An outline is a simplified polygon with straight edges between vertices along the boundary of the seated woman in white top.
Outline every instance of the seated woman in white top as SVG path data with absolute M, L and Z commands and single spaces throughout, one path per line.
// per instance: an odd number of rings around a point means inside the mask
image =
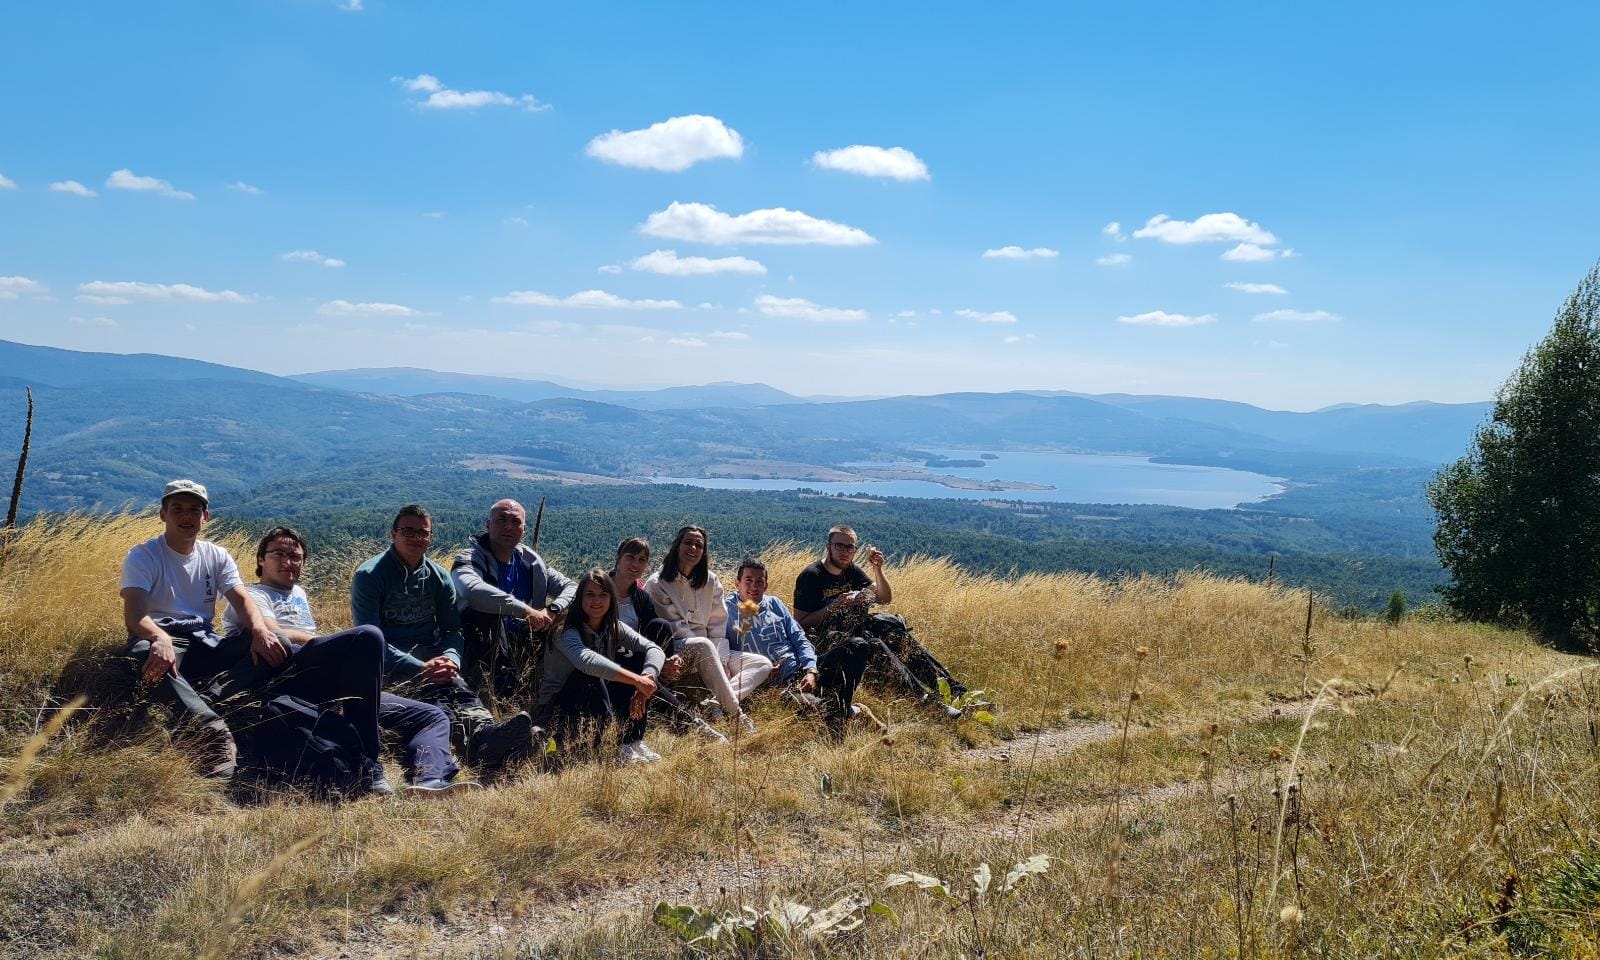
M 675 645 L 672 652 L 682 657 L 684 672 L 698 676 L 714 696 L 702 705 L 718 719 L 723 716 L 735 718 L 744 732 L 754 733 L 754 723 L 742 709 L 739 702 L 760 686 L 773 669 L 770 659 L 755 653 L 731 652 L 725 635 L 727 617 L 722 584 L 709 567 L 708 536 L 703 528 L 688 525 L 678 531 L 663 560 L 662 569 L 644 584 L 655 604 L 657 616 L 671 624 Z

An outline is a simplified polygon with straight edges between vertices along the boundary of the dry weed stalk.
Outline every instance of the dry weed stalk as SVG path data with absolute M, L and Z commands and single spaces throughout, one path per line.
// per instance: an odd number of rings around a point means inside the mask
M 232 956 L 233 938 L 239 926 L 243 923 L 262 888 L 282 871 L 292 859 L 319 842 L 326 835 L 322 831 L 297 841 L 277 855 L 259 870 L 245 878 L 236 889 L 220 929 L 216 931 L 211 945 L 200 956 L 200 960 L 217 960 Z
M 87 695 L 80 694 L 56 710 L 46 723 L 25 742 L 17 757 L 13 762 L 4 784 L 0 786 L 0 809 L 19 794 L 28 785 L 33 764 L 46 745 L 65 725 L 73 714 L 87 704 Z

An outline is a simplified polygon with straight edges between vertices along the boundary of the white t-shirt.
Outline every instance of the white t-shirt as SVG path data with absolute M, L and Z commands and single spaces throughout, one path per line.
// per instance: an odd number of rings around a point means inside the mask
M 299 630 L 315 635 L 318 629 L 305 592 L 298 584 L 286 591 L 257 582 L 245 588 L 263 616 L 276 622 L 280 628 Z M 224 636 L 243 632 L 244 625 L 230 603 L 225 609 L 222 620 Z
M 148 613 L 152 618 L 199 616 L 210 630 L 217 600 L 230 589 L 244 586 L 235 561 L 225 549 L 211 542 L 198 540 L 193 551 L 187 556 L 171 549 L 161 535 L 132 548 L 125 559 L 120 580 L 120 588 L 136 587 L 149 594 Z

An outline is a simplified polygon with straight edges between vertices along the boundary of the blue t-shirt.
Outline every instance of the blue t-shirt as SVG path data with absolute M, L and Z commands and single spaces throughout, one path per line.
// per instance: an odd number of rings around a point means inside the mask
M 531 604 L 531 580 L 525 567 L 514 556 L 511 562 L 499 565 L 497 585 L 501 590 L 520 601 Z M 527 619 L 516 615 L 502 615 L 503 625 L 508 634 L 525 634 L 528 629 Z

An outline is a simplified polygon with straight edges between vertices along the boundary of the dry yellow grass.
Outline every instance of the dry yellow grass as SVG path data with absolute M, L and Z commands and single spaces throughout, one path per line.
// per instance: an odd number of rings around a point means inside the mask
M 770 701 L 757 710 L 763 733 L 731 750 L 652 732 L 663 763 L 624 770 L 593 764 L 523 777 L 455 804 L 361 802 L 332 808 L 286 796 L 253 809 L 230 806 L 158 732 L 123 733 L 103 743 L 90 724 L 67 730 L 39 755 L 30 787 L 0 813 L 0 954 L 187 958 L 226 943 L 229 956 L 293 955 L 331 938 L 358 956 L 378 913 L 419 920 L 485 906 L 535 915 L 552 895 L 593 891 L 737 857 L 793 897 L 817 906 L 855 888 L 888 901 L 898 914 L 842 939 L 769 944 L 772 956 L 1369 955 L 1396 944 L 1405 956 L 1511 955 L 1517 943 L 1582 943 L 1600 921 L 1546 912 L 1541 931 L 1517 933 L 1493 900 L 1513 870 L 1531 906 L 1567 856 L 1595 849 L 1600 773 L 1600 683 L 1589 663 L 1535 647 L 1520 635 L 1440 622 L 1390 628 L 1316 613 L 1310 657 L 1302 652 L 1305 595 L 1197 575 L 1108 582 L 1076 575 L 977 578 L 939 559 L 911 558 L 890 568 L 898 610 L 957 675 L 994 693 L 1001 732 L 1081 718 L 1131 722 L 1128 735 L 1030 759 L 1027 740 L 1011 745 L 1012 763 L 980 759 L 961 748 L 995 741 L 996 731 L 969 720 L 945 727 L 881 690 L 867 694 L 896 727 L 892 745 L 862 731 L 833 746 Z M 124 551 L 157 531 L 149 517 L 74 518 L 23 530 L 0 583 L 0 629 L 20 656 L 6 657 L 6 690 L 44 694 L 71 663 L 121 646 L 115 575 Z M 888 871 L 910 868 L 966 883 L 978 861 L 1003 866 L 1034 852 L 1058 857 L 1050 872 L 981 910 L 951 908 L 881 884 Z M 640 918 L 562 942 L 568 955 L 681 956 L 682 944 Z M 1296 697 L 1334 676 L 1349 710 L 1303 719 Z M 340 572 L 328 569 L 312 588 L 318 612 L 335 627 L 346 614 Z M 812 555 L 776 549 L 767 557 L 774 584 L 787 585 Z M 415 955 L 472 956 L 473 944 Z M 311 833 L 322 838 L 290 859 L 282 856 Z M 1298 786 L 1293 807 L 1280 789 L 1292 775 Z M 12 723 L 12 755 L 28 725 Z

